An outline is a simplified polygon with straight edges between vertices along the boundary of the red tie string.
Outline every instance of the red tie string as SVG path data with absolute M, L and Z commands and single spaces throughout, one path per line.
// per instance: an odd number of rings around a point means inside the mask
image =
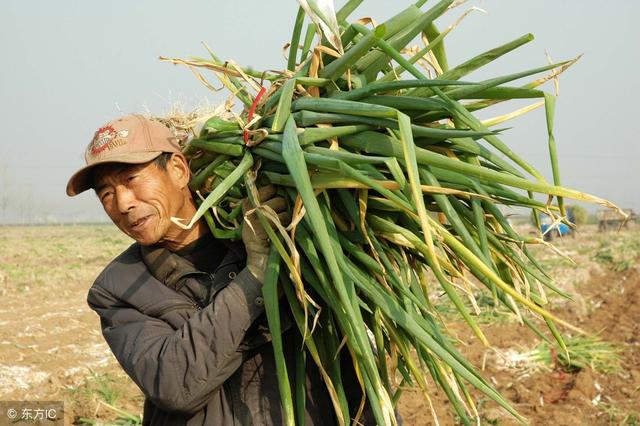
M 262 96 L 266 91 L 265 87 L 261 87 L 260 91 L 259 91 L 254 100 L 250 108 L 247 119 L 247 125 L 250 123 L 253 117 L 256 108 Z M 243 137 L 245 144 L 249 141 L 249 133 L 247 128 L 245 128 L 243 135 Z

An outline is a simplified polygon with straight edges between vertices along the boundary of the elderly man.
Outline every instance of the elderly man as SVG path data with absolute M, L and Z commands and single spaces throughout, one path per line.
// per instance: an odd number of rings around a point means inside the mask
M 93 187 L 105 211 L 116 226 L 136 242 L 111 262 L 98 277 L 89 291 L 88 304 L 100 317 L 103 335 L 120 364 L 145 395 L 143 420 L 148 425 L 274 425 L 283 423 L 273 352 L 265 319 L 261 288 L 268 249 L 267 235 L 254 217 L 252 227 L 243 226 L 242 243 L 214 239 L 203 221 L 186 231 L 170 221 L 171 217 L 191 218 L 197 209 L 188 187 L 190 169 L 170 130 L 161 123 L 135 114 L 110 122 L 98 130 L 85 152 L 86 166 L 72 176 L 66 189 L 70 197 Z M 316 367 L 308 361 L 306 372 L 306 425 L 335 423 L 331 401 Z M 291 322 L 284 313 L 285 356 L 292 372 L 298 346 L 291 343 Z M 279 212 L 285 211 L 284 199 L 276 196 L 273 186 L 261 189 L 261 200 Z M 344 384 L 355 393 L 351 399 L 355 411 L 360 400 L 359 386 L 347 367 Z

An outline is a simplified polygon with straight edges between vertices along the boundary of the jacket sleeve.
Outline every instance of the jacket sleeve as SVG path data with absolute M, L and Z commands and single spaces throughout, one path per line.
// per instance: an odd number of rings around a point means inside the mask
M 103 335 L 115 356 L 125 371 L 140 388 L 148 399 L 163 410 L 194 413 L 204 407 L 213 392 L 241 366 L 243 353 L 237 350 L 247 330 L 264 309 L 261 297 L 261 284 L 245 267 L 232 282 L 218 293 L 212 303 L 190 317 L 179 329 L 175 330 L 166 322 L 146 315 L 132 307 L 121 302 L 101 286 L 95 285 L 90 289 L 87 300 L 89 305 L 100 316 Z

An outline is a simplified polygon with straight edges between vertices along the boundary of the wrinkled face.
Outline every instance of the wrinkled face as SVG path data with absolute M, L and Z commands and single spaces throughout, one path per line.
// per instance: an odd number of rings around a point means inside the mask
M 187 201 L 184 189 L 188 180 L 188 175 L 185 182 L 183 174 L 180 170 L 175 170 L 175 156 L 167 163 L 167 170 L 163 169 L 152 162 L 140 165 L 111 164 L 102 166 L 94 172 L 94 187 L 106 213 L 120 230 L 141 244 L 146 245 L 162 242 L 167 235 L 169 229 L 176 226 L 169 220 L 173 216 L 178 216 Z

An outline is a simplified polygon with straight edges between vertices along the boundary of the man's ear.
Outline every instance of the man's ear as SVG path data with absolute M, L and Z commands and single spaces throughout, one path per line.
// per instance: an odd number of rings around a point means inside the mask
M 180 153 L 174 153 L 170 158 L 167 165 L 167 168 L 173 181 L 178 185 L 180 189 L 187 187 L 190 179 L 190 169 L 187 162 L 186 158 Z

